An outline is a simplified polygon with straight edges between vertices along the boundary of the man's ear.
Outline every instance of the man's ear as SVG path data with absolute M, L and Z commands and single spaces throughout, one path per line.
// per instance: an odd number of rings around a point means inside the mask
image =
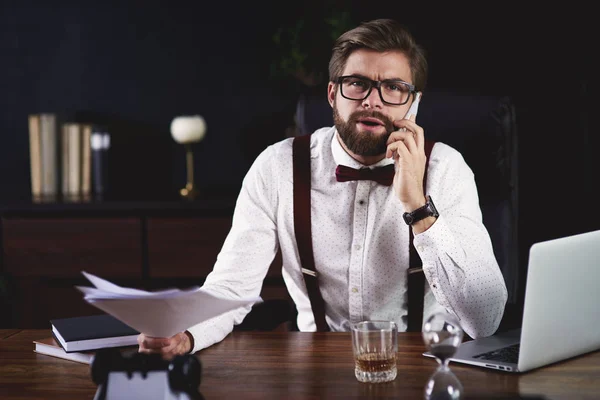
M 336 86 L 333 82 L 329 82 L 328 84 L 327 93 L 327 98 L 330 105 L 332 108 L 335 99 L 336 91 Z

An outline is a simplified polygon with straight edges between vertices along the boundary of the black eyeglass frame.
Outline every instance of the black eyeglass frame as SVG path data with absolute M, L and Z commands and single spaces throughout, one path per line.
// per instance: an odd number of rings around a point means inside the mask
M 409 83 L 399 79 L 390 79 L 379 81 L 374 80 L 358 75 L 344 75 L 346 76 L 341 76 L 334 80 L 334 82 L 340 85 L 340 93 L 345 99 L 352 100 L 361 101 L 367 98 L 371 94 L 373 87 L 377 88 L 380 98 L 383 103 L 390 105 L 402 105 L 407 104 L 412 94 L 414 96 L 418 91 L 416 87 Z M 397 83 L 405 85 L 409 88 L 409 93 L 410 93 L 405 102 L 401 103 L 393 103 L 386 101 L 383 97 L 381 90 L 381 85 L 385 83 Z M 359 99 L 355 99 L 347 97 L 343 92 L 342 85 L 343 80 L 348 78 L 353 78 L 362 80 L 370 83 L 370 87 L 365 96 Z

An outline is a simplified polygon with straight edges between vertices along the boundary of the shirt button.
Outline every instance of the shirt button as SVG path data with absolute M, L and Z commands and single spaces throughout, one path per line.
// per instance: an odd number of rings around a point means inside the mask
M 365 201 L 363 200 L 359 200 L 359 204 L 362 205 L 364 205 Z
M 357 293 L 358 291 L 359 290 L 355 287 L 353 287 L 352 290 L 353 293 Z
M 361 245 L 359 244 L 357 244 L 354 246 L 356 250 L 360 250 L 361 249 Z
M 419 245 L 418 247 L 417 245 L 417 249 L 420 251 L 423 251 L 423 246 Z
M 433 288 L 437 288 L 437 285 L 435 284 L 432 285 Z

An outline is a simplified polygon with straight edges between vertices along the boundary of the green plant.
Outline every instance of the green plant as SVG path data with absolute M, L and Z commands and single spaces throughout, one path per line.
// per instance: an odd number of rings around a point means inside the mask
M 327 68 L 332 46 L 335 40 L 344 32 L 353 26 L 353 22 L 349 12 L 335 10 L 325 13 L 313 12 L 290 21 L 281 25 L 272 37 L 275 57 L 271 64 L 271 76 L 275 78 L 286 78 L 292 76 L 307 86 L 314 86 L 322 82 L 327 73 Z

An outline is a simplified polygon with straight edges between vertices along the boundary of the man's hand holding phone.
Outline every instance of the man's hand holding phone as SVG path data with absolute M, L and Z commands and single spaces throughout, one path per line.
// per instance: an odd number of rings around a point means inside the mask
M 405 115 L 404 119 L 394 121 L 394 126 L 398 129 L 390 134 L 387 143 L 387 148 L 386 157 L 394 159 L 395 163 L 394 190 L 406 211 L 411 211 L 424 205 L 426 201 L 424 194 L 423 180 L 426 162 L 424 147 L 425 142 L 423 129 L 416 122 L 416 114 L 418 110 L 418 105 L 422 94 L 418 92 L 413 103 Z

